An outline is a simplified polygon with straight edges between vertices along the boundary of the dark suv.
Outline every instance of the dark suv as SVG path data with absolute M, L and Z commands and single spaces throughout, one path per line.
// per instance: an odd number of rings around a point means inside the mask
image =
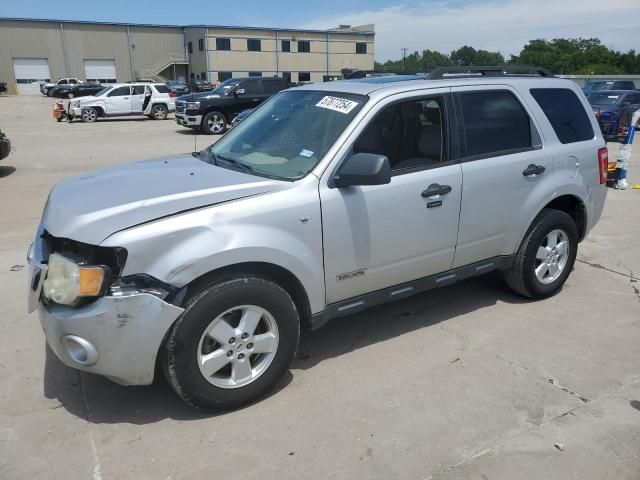
M 287 80 L 277 77 L 260 78 L 256 77 L 248 77 L 244 78 L 231 78 L 222 83 L 212 91 L 182 96 L 176 102 L 176 110 L 175 115 L 177 123 L 186 127 L 198 129 L 207 134 L 222 134 L 237 114 L 246 109 L 254 108 L 277 92 L 289 88 Z

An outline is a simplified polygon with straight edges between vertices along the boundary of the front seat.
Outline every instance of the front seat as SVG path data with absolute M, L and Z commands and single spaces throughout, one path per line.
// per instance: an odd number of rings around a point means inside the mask
M 440 108 L 426 108 L 424 111 L 428 124 L 423 127 L 420 136 L 418 143 L 418 151 L 421 156 L 406 159 L 399 162 L 392 168 L 395 170 L 404 169 L 437 164 L 442 161 L 443 141 L 441 118 L 441 112 Z

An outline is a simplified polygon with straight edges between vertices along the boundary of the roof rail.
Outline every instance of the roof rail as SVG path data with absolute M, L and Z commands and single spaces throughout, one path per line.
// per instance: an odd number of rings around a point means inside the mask
M 426 78 L 430 80 L 444 79 L 447 76 L 479 76 L 507 76 L 508 74 L 517 75 L 522 75 L 546 77 L 554 77 L 553 73 L 545 67 L 520 66 L 510 65 L 508 66 L 467 66 L 439 67 L 430 72 Z
M 365 78 L 368 76 L 374 76 L 397 75 L 423 75 L 427 76 L 425 72 L 420 72 L 400 70 L 365 70 L 345 68 L 341 72 L 344 79 L 358 79 Z

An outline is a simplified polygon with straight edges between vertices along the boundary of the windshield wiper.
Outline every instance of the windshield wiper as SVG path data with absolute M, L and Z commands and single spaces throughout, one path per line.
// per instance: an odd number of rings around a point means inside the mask
M 241 169 L 249 172 L 253 172 L 254 168 L 253 167 L 249 165 L 232 158 L 222 156 L 218 155 L 216 156 L 211 150 L 211 155 L 215 158 L 222 160 L 231 164 Z

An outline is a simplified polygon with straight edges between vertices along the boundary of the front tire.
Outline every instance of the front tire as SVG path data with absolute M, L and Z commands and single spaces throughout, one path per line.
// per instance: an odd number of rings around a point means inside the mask
M 275 387 L 287 371 L 297 349 L 300 331 L 300 321 L 294 302 L 285 290 L 268 279 L 251 275 L 239 275 L 229 279 L 219 279 L 206 284 L 193 293 L 185 302 L 185 310 L 172 327 L 163 350 L 163 368 L 171 387 L 188 403 L 201 409 L 227 409 L 236 408 L 259 398 Z
M 505 279 L 510 288 L 521 295 L 533 299 L 542 299 L 553 295 L 559 291 L 572 271 L 576 259 L 578 242 L 578 234 L 576 225 L 571 216 L 564 212 L 552 209 L 544 209 L 537 217 L 527 233 L 517 253 L 512 267 L 505 272 Z
M 210 135 L 214 134 L 216 135 L 220 135 L 226 131 L 228 123 L 226 117 L 223 113 L 217 111 L 213 111 L 206 114 L 202 121 L 202 131 L 206 134 Z
M 92 123 L 96 121 L 98 117 L 98 113 L 96 109 L 92 107 L 82 108 L 81 117 L 82 121 L 85 122 Z

